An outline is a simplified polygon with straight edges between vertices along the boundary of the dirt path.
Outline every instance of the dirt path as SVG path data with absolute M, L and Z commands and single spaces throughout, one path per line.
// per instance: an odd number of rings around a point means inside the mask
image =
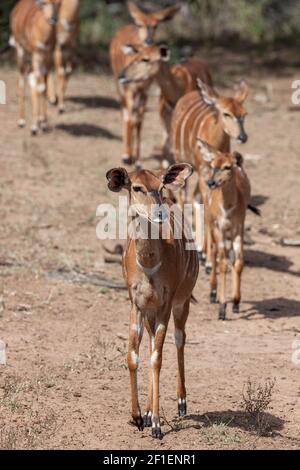
M 217 322 L 217 309 L 208 303 L 208 281 L 201 269 L 195 293 L 199 303 L 193 306 L 187 328 L 186 367 L 188 398 L 188 416 L 180 422 L 175 419 L 176 409 L 175 388 L 176 360 L 172 324 L 169 330 L 165 349 L 161 386 L 161 404 L 167 421 L 162 428 L 167 436 L 160 442 L 153 441 L 147 429 L 141 434 L 128 424 L 130 418 L 128 372 L 125 365 L 129 304 L 127 291 L 109 289 L 88 283 L 80 284 L 62 278 L 71 270 L 100 275 L 117 282 L 121 281 L 121 268 L 117 265 L 104 264 L 101 246 L 95 235 L 97 204 L 116 198 L 106 189 L 105 174 L 108 169 L 121 163 L 120 118 L 111 77 L 79 74 L 72 79 L 69 90 L 68 112 L 60 117 L 51 109 L 51 121 L 56 127 L 50 134 L 32 139 L 28 130 L 16 130 L 15 74 L 10 69 L 2 69 L 0 76 L 8 85 L 8 105 L 0 107 L 1 136 L 0 141 L 0 217 L 0 338 L 7 343 L 7 365 L 0 366 L 0 447 L 48 448 L 151 449 L 300 448 L 300 366 L 292 363 L 293 342 L 300 339 L 300 248 L 281 247 L 277 242 L 283 237 L 300 239 L 299 188 L 299 113 L 288 112 L 291 78 L 273 79 L 274 99 L 265 105 L 253 97 L 262 90 L 256 88 L 249 100 L 247 126 L 251 138 L 243 149 L 256 201 L 264 212 L 261 221 L 249 214 L 253 245 L 247 246 L 241 315 L 229 317 L 226 323 Z M 267 437 L 259 436 L 241 405 L 243 387 L 250 376 L 251 382 L 277 379 L 268 415 L 263 416 L 262 430 L 267 429 Z M 155 97 L 150 102 L 144 131 L 143 154 L 148 155 L 160 138 L 160 127 L 157 117 Z M 147 337 L 142 344 L 140 378 L 141 402 L 145 404 L 147 388 Z M 252 77 L 249 84 L 264 85 L 265 79 Z

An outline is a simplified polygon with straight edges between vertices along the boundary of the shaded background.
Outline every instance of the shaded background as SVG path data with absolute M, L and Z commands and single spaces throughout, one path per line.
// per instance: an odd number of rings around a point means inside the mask
M 182 2 L 182 14 L 177 16 L 173 21 L 165 25 L 159 32 L 161 41 L 167 37 L 172 49 L 172 60 L 176 60 L 181 57 L 204 47 L 214 48 L 221 45 L 224 49 L 255 51 L 256 55 L 264 56 L 264 60 L 278 61 L 279 66 L 284 62 L 298 64 L 300 60 L 299 50 L 300 42 L 300 0 L 190 0 Z M 126 1 L 112 0 L 81 0 L 81 25 L 78 40 L 78 62 L 91 67 L 108 66 L 108 45 L 115 30 L 121 25 L 130 20 L 127 12 Z M 0 48 L 7 43 L 9 36 L 9 13 L 17 0 L 0 0 Z M 171 0 L 154 0 L 136 3 L 142 4 L 145 9 L 153 9 L 177 3 Z M 272 57 L 266 57 L 267 52 L 273 53 Z M 10 59 L 10 54 L 4 60 Z

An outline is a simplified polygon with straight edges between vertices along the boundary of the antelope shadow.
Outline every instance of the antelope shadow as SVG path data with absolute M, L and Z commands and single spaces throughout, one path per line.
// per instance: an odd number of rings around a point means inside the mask
M 202 414 L 189 414 L 184 419 L 191 422 L 191 427 L 209 428 L 218 425 L 222 425 L 231 428 L 237 428 L 246 431 L 251 432 L 255 430 L 256 422 L 254 417 L 247 412 L 240 410 L 235 411 L 233 410 L 228 410 L 224 411 L 219 411 L 209 412 Z M 284 420 L 268 412 L 260 412 L 260 418 L 261 422 L 264 422 L 268 430 L 268 434 L 282 430 L 284 426 Z
M 267 318 L 274 319 L 285 317 L 291 317 L 300 315 L 300 301 L 293 299 L 289 299 L 282 297 L 274 298 L 256 301 L 249 301 L 251 307 L 245 311 L 241 312 L 242 314 L 241 319 L 249 320 L 249 319 L 258 313 L 263 316 Z
M 84 123 L 82 124 L 72 123 L 74 124 L 57 124 L 56 129 L 63 131 L 75 137 L 96 137 L 103 138 L 111 140 L 120 140 L 120 136 L 116 135 L 108 130 L 99 126 Z
M 99 96 L 72 96 L 68 97 L 68 101 L 70 101 L 76 104 L 81 104 L 88 108 L 104 108 L 120 110 L 120 106 L 119 102 L 115 99 L 111 97 Z
M 258 250 L 245 250 L 245 262 L 248 266 L 258 268 L 265 268 L 277 272 L 288 274 L 293 276 L 300 277 L 300 271 L 295 270 L 291 269 L 293 265 L 293 263 L 290 259 L 285 256 L 272 253 L 269 253 Z

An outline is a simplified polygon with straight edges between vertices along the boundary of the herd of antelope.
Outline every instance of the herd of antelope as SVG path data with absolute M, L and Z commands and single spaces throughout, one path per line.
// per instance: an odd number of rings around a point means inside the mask
M 170 228 L 168 238 L 129 237 L 123 255 L 123 270 L 131 302 L 128 360 L 130 374 L 133 421 L 140 430 L 151 425 L 153 437 L 162 438 L 159 414 L 159 383 L 163 347 L 171 312 L 174 319 L 178 366 L 177 394 L 179 417 L 186 414 L 186 395 L 184 365 L 185 327 L 201 260 L 210 278 L 210 302 L 219 304 L 219 320 L 226 320 L 226 281 L 228 266 L 232 265 L 232 311 L 238 314 L 241 297 L 241 279 L 244 263 L 244 228 L 247 209 L 260 213 L 250 202 L 250 183 L 244 168 L 242 155 L 230 150 L 231 139 L 244 144 L 248 138 L 244 127 L 246 115 L 245 103 L 248 93 L 248 85 L 243 81 L 231 97 L 218 94 L 207 64 L 199 58 L 193 57 L 171 65 L 169 47 L 155 42 L 155 33 L 159 23 L 169 20 L 180 10 L 180 4 L 151 13 L 146 12 L 130 1 L 127 6 L 134 23 L 121 27 L 111 41 L 110 60 L 120 100 L 122 113 L 123 165 L 135 165 L 132 172 L 123 167 L 113 168 L 107 172 L 108 188 L 115 192 L 127 189 L 130 205 L 144 208 L 138 215 L 146 220 L 148 225 L 156 224 L 159 231 L 166 220 Z M 79 23 L 79 0 L 20 0 L 11 14 L 11 43 L 16 49 L 19 78 L 19 126 L 24 127 L 24 75 L 28 71 L 32 102 L 32 135 L 47 128 L 47 100 L 54 104 L 58 98 L 59 111 L 63 113 L 66 84 L 73 67 L 74 42 Z M 149 88 L 154 80 L 160 89 L 159 113 L 163 127 L 161 154 L 161 169 L 155 172 L 141 167 L 141 135 Z M 190 198 L 196 211 L 200 203 L 204 205 L 204 243 L 196 250 L 186 250 L 188 238 L 184 229 L 180 240 L 173 235 L 176 219 Z M 141 413 L 138 397 L 137 375 L 140 347 L 144 325 L 149 333 L 151 358 L 148 401 L 145 414 Z M 189 195 L 188 180 L 194 171 L 197 181 L 194 191 Z M 166 210 L 173 205 L 177 190 L 177 212 Z M 52 74 L 52 64 L 56 71 L 56 86 Z M 28 68 L 26 56 L 32 60 Z

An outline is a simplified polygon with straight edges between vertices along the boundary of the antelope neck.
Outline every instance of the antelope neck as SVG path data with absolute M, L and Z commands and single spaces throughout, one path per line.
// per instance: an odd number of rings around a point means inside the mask
M 143 239 L 139 239 L 135 241 L 136 251 L 136 262 L 139 268 L 148 276 L 152 276 L 158 272 L 162 264 L 162 251 L 161 240 Z
M 219 188 L 221 196 L 223 208 L 227 211 L 233 210 L 237 204 L 237 191 L 236 187 L 234 183 L 234 175 L 233 175 L 230 181 L 227 182 Z

